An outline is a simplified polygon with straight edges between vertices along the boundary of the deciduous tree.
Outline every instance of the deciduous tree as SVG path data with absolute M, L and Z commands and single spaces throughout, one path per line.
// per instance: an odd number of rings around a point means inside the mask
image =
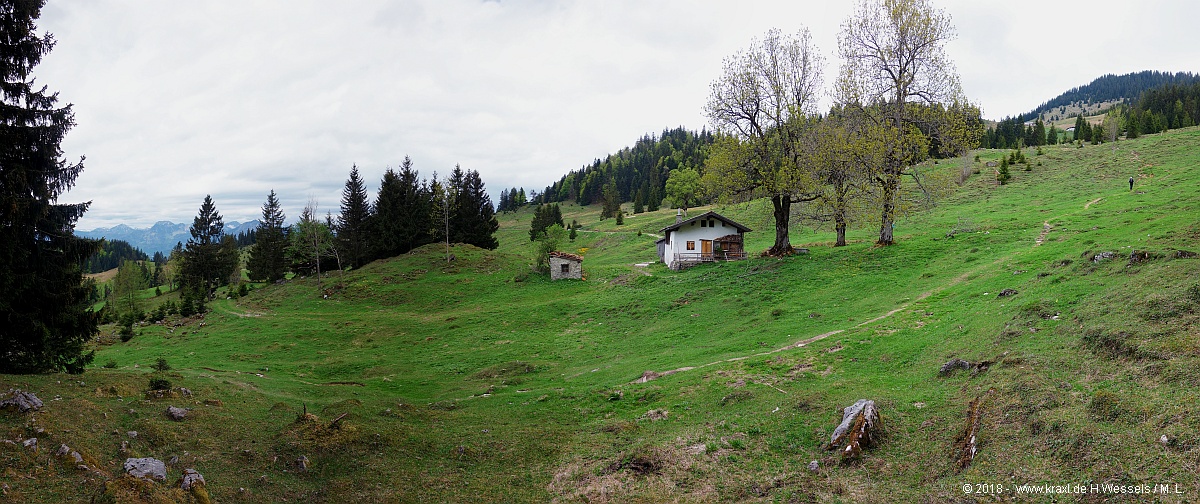
M 805 154 L 798 147 L 805 116 L 814 113 L 820 91 L 823 60 L 813 44 L 808 29 L 801 29 L 796 35 L 786 36 L 773 28 L 760 40 L 753 40 L 748 48 L 725 59 L 721 76 L 712 83 L 705 113 L 719 134 L 705 166 L 704 183 L 716 194 L 727 199 L 768 197 L 772 202 L 775 225 L 775 241 L 769 252 L 778 256 L 793 252 L 789 236 L 791 204 L 803 200 L 802 195 L 811 188 L 811 180 L 806 180 L 800 172 L 798 159 Z
M 960 151 L 971 146 L 979 137 L 970 120 L 974 107 L 966 104 L 955 68 L 945 53 L 945 45 L 956 36 L 949 16 L 925 0 L 861 0 L 853 15 L 844 22 L 839 37 L 839 54 L 844 62 L 837 83 L 837 100 L 846 106 L 859 107 L 881 127 L 887 149 L 875 177 L 880 199 L 880 231 L 877 243 L 884 246 L 894 243 L 893 229 L 898 210 L 902 177 L 917 174 L 908 168 L 928 157 L 931 139 L 936 140 L 938 150 L 948 152 Z

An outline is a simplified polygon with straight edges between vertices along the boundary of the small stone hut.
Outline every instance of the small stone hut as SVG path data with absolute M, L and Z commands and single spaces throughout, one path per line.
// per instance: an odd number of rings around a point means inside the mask
M 577 255 L 558 251 L 549 252 L 549 259 L 550 271 L 552 280 L 569 279 L 582 279 L 582 264 L 583 258 Z

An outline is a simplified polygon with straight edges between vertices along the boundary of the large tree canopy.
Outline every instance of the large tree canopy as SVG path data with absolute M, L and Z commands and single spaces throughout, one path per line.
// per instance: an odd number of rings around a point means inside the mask
M 51 371 L 81 372 L 93 358 L 93 352 L 85 352 L 85 344 L 97 331 L 97 319 L 88 306 L 89 287 L 83 284 L 81 264 L 98 249 L 98 242 L 74 236 L 74 225 L 91 203 L 57 204 L 58 197 L 72 186 L 83 169 L 82 161 L 70 164 L 62 159 L 61 141 L 75 123 L 71 105 L 59 106 L 57 94 L 35 86 L 30 72 L 55 45 L 51 35 L 38 36 L 35 22 L 40 16 L 43 1 L 0 1 L 0 184 L 0 373 L 29 373 Z
M 706 164 L 706 185 L 723 198 L 769 197 L 773 205 L 776 231 L 775 243 L 769 251 L 773 254 L 789 254 L 792 250 L 789 235 L 791 204 L 802 200 L 811 183 L 799 170 L 799 160 L 804 154 L 799 141 L 807 124 L 805 117 L 814 114 L 819 96 L 823 61 L 807 29 L 801 29 L 795 36 L 786 36 L 774 28 L 761 40 L 753 40 L 749 48 L 726 59 L 721 76 L 711 84 L 711 94 L 704 111 L 720 135 Z
M 955 68 L 945 53 L 945 45 L 955 38 L 955 31 L 949 16 L 925 0 L 861 0 L 854 14 L 843 23 L 839 39 L 839 55 L 843 62 L 836 89 L 837 100 L 844 106 L 858 109 L 878 126 L 881 140 L 886 147 L 875 177 L 879 190 L 881 220 L 878 244 L 889 245 L 894 242 L 893 231 L 902 176 L 915 174 L 907 168 L 927 158 L 931 147 L 942 152 L 956 151 L 970 146 L 980 135 L 969 119 L 978 115 L 977 109 L 966 103 Z

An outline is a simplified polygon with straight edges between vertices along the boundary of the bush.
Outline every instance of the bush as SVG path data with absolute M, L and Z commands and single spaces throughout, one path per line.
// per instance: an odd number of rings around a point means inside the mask
M 159 357 L 155 363 L 152 367 L 157 371 L 164 372 L 170 370 L 171 366 L 167 362 L 165 358 Z
M 113 369 L 117 367 L 117 363 L 114 359 L 110 359 L 102 366 L 105 368 L 109 369 Z
M 149 390 L 169 390 L 173 387 L 169 380 L 162 378 L 150 378 L 149 383 Z
M 239 286 L 238 292 L 238 296 L 241 297 L 245 297 L 249 292 L 249 288 L 248 290 L 247 284 L 244 283 Z

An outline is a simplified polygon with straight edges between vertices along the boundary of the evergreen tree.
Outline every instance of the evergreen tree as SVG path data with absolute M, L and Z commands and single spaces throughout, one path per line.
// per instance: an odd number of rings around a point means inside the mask
M 545 230 L 552 225 L 556 224 L 565 227 L 562 217 L 561 211 L 558 204 L 550 204 L 546 205 L 539 205 L 535 209 L 530 229 L 530 241 L 535 241 L 544 234 Z
M 55 45 L 50 33 L 39 37 L 35 21 L 40 17 L 43 0 L 6 2 L 0 8 L 0 139 L 0 243 L 0 373 L 82 372 L 95 356 L 84 347 L 97 331 L 97 318 L 87 303 L 91 288 L 83 282 L 81 264 L 98 249 L 98 241 L 75 237 L 73 227 L 91 203 L 57 204 L 58 197 L 72 186 L 83 169 L 82 161 L 71 164 L 62 159 L 61 143 L 65 135 L 75 124 L 71 105 L 59 107 L 57 93 L 48 94 L 45 87 L 35 88 L 31 71 Z
M 485 191 L 484 185 L 477 171 L 471 170 L 464 172 L 457 165 L 451 175 L 449 185 L 453 186 L 454 198 L 451 205 L 450 224 L 450 241 L 456 243 L 465 243 L 488 249 L 498 248 L 498 242 L 494 236 L 499 226 L 491 200 Z
M 601 195 L 603 203 L 602 211 L 600 216 L 601 220 L 615 216 L 620 209 L 621 199 L 614 180 L 610 179 L 604 185 Z
M 1059 141 L 1059 133 L 1056 127 L 1052 123 L 1047 131 L 1046 144 L 1049 145 L 1057 145 Z
M 1036 122 L 1033 128 L 1033 138 L 1035 142 L 1032 146 L 1042 146 L 1047 144 L 1047 137 L 1044 122 L 1039 118 Z
M 272 282 L 282 279 L 287 271 L 287 265 L 285 261 L 285 253 L 287 242 L 284 225 L 285 218 L 275 193 L 272 189 L 266 201 L 262 207 L 262 217 L 256 230 L 257 239 L 253 249 L 251 249 L 248 260 L 248 276 L 254 280 Z
M 374 249 L 376 257 L 391 257 L 408 252 L 417 247 L 434 242 L 432 232 L 434 228 L 431 218 L 431 194 L 427 185 L 421 182 L 410 158 L 406 155 L 399 172 L 389 169 L 385 173 L 381 183 L 375 206 L 374 229 Z
M 207 194 L 189 231 L 191 236 L 187 243 L 181 272 L 184 288 L 199 294 L 198 298 L 211 297 L 215 292 L 215 288 L 226 283 L 237 264 L 236 242 L 231 248 L 222 244 L 223 228 L 223 219 L 218 212 L 210 195 Z
M 1011 177 L 1009 169 L 1009 163 L 1008 158 L 1003 158 L 999 167 L 997 178 L 998 182 L 1002 185 L 1004 185 L 1009 181 Z
M 358 268 L 367 263 L 370 258 L 368 241 L 370 221 L 372 217 L 365 186 L 358 173 L 357 167 L 352 165 L 352 170 L 343 190 L 340 211 L 335 227 L 338 247 L 341 251 L 341 255 L 354 268 Z

